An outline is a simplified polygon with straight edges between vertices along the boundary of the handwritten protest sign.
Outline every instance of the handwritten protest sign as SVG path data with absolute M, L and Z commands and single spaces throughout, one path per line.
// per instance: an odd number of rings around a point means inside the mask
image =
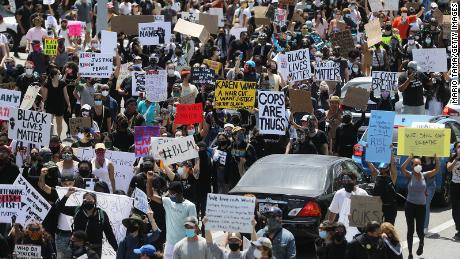
M 380 23 L 379 19 L 375 19 L 369 22 L 370 23 L 365 24 L 365 32 L 367 36 L 367 42 L 369 47 L 370 47 L 382 41 L 382 35 Z
M 439 157 L 450 157 L 450 145 L 451 133 L 450 129 L 413 128 L 400 127 L 398 130 L 398 146 L 397 155 L 409 155 L 412 153 L 417 156 L 432 156 L 435 154 Z
M 171 22 L 153 22 L 151 23 L 139 23 L 139 40 L 140 44 L 145 46 L 152 45 L 156 45 L 169 43 L 171 38 Z
M 145 213 L 147 213 L 148 210 L 150 206 L 149 205 L 148 199 L 146 194 L 143 191 L 136 187 L 132 195 L 132 197 L 134 200 L 134 208 L 135 208 Z
M 315 77 L 317 81 L 325 81 L 323 80 L 330 81 L 340 81 L 340 68 L 339 64 L 333 61 L 322 61 L 316 63 L 315 73 Z
M 383 3 L 383 10 L 396 11 L 400 10 L 399 9 L 399 0 L 385 0 Z
M 288 65 L 288 69 L 289 77 L 292 82 L 300 81 L 311 78 L 310 55 L 309 49 L 302 49 L 300 50 L 291 51 L 286 53 Z
M 289 94 L 290 106 L 291 112 L 295 113 L 296 112 L 307 112 L 312 113 L 313 111 L 313 107 L 311 99 L 311 93 L 310 91 L 300 90 L 289 89 Z
M 126 63 L 121 65 L 119 77 L 117 79 L 116 85 L 116 89 L 119 90 L 124 79 L 128 78 L 130 76 L 130 72 L 128 68 L 129 67 L 129 63 Z
M 215 75 L 214 71 L 212 69 L 199 67 L 193 67 L 191 73 L 191 77 L 190 79 L 191 83 L 200 85 L 203 84 L 211 86 L 215 86 L 216 82 Z
M 160 151 L 160 148 L 166 143 L 170 142 L 175 138 L 163 137 L 152 137 L 151 140 L 151 146 L 150 151 L 152 156 L 156 156 Z
M 447 55 L 446 48 L 424 48 L 422 49 L 412 49 L 413 60 L 416 61 L 418 66 L 420 66 L 420 72 L 448 72 L 447 61 Z
M 439 128 L 445 128 L 445 124 L 436 123 L 422 122 L 412 122 L 411 127 L 412 128 L 430 128 L 434 129 Z
M 134 153 L 106 150 L 105 154 L 105 158 L 110 160 L 113 164 L 115 173 L 115 181 L 116 189 L 119 190 L 127 191 L 129 187 L 129 184 L 133 176 L 133 166 L 136 159 Z M 92 161 L 96 156 L 93 148 L 79 148 L 74 150 L 74 154 L 81 160 L 85 160 Z M 96 177 L 105 182 L 109 185 L 110 192 L 112 190 L 111 184 L 108 174 L 95 174 Z
M 102 30 L 101 33 L 101 53 L 108 53 L 113 54 L 115 49 L 117 48 L 117 34 L 116 32 L 106 31 L 107 30 Z
M 368 196 L 352 195 L 351 198 L 350 213 L 349 222 L 350 226 L 355 227 L 365 227 L 369 222 L 374 221 L 381 223 L 383 218 L 382 205 L 382 199 L 378 196 Z
M 331 39 L 332 44 L 335 48 L 336 46 L 340 47 L 340 53 L 341 57 L 345 57 L 348 58 L 348 55 L 349 51 L 355 49 L 354 41 L 350 30 L 344 30 L 342 31 L 333 33 Z
M 218 17 L 218 27 L 224 27 L 225 23 L 225 19 L 223 13 L 223 8 L 209 8 L 208 12 L 212 15 L 217 15 Z
M 44 54 L 50 56 L 55 56 L 57 55 L 58 43 L 58 39 L 50 38 L 45 38 L 44 41 Z
M 15 216 L 16 218 L 16 223 L 25 224 L 25 216 L 22 210 L 22 204 L 25 200 L 25 186 L 20 185 L 0 184 L 0 223 L 12 223 L 12 217 Z
M 182 13 L 181 11 L 181 18 L 189 22 L 195 23 L 199 23 L 199 13 L 191 12 L 187 12 L 183 11 Z
M 41 87 L 37 84 L 34 84 L 29 86 L 24 97 L 20 106 L 21 109 L 28 110 L 32 107 L 34 102 L 36 98 L 39 93 Z
M 367 109 L 368 99 L 369 101 L 369 95 L 370 93 L 366 89 L 358 87 L 349 87 L 347 91 L 344 99 L 342 103 L 347 106 L 355 108 L 364 111 Z
M 136 126 L 134 127 L 135 149 L 135 156 L 138 157 L 144 157 L 148 155 L 149 155 L 150 147 L 150 142 L 152 137 L 158 137 L 160 134 L 160 127 L 158 126 Z
M 146 79 L 145 72 L 143 71 L 132 71 L 132 96 L 138 96 L 139 94 L 139 92 L 145 92 Z
M 272 22 L 271 21 L 269 18 L 269 14 L 267 14 L 269 11 L 269 7 L 265 6 L 256 6 L 253 8 L 254 14 L 254 18 L 256 25 L 257 26 L 264 25 L 268 25 Z M 242 26 L 242 24 L 239 25 Z
M 195 104 L 177 104 L 176 107 L 176 113 L 174 123 L 177 124 L 185 124 L 185 125 L 197 123 L 201 123 L 203 120 L 203 107 L 202 103 L 197 103 Z
M 222 63 L 217 61 L 215 61 L 208 59 L 204 59 L 203 62 L 203 64 L 206 64 L 210 69 L 214 70 L 214 73 L 217 74 L 218 74 L 222 67 Z
M 82 30 L 81 26 L 82 26 L 80 21 L 68 21 L 68 36 L 72 37 L 76 36 L 77 37 L 81 36 L 81 30 Z
M 374 12 L 378 12 L 383 10 L 383 6 L 381 1 L 379 0 L 368 0 L 369 5 L 373 13 Z
M 21 175 L 18 176 L 12 185 L 20 185 L 24 186 L 24 198 L 22 201 L 23 206 L 22 207 L 22 212 L 25 216 L 24 220 L 26 225 L 34 221 L 43 222 L 43 221 L 47 215 L 51 208 L 51 206 L 35 188 Z
M 146 70 L 145 73 L 145 91 L 146 99 L 151 102 L 158 102 L 163 101 L 167 99 L 167 85 L 168 87 L 167 78 L 167 70 Z
M 4 89 L 0 89 L 0 120 L 7 120 L 11 117 L 11 109 L 19 107 L 21 98 L 21 92 L 19 91 Z
M 183 19 L 179 19 L 174 28 L 174 31 L 183 34 L 198 38 L 201 42 L 206 42 L 209 37 L 209 33 L 205 28 L 203 25 L 201 25 L 190 22 Z
M 276 8 L 275 11 L 275 23 L 280 26 L 282 26 L 286 25 L 287 15 L 288 17 L 288 11 L 285 9 L 280 8 Z
M 285 135 L 286 129 L 288 124 L 285 111 L 285 96 L 284 92 L 272 91 L 258 91 L 258 107 L 259 111 L 258 124 L 261 134 L 268 134 Z
M 378 162 L 389 163 L 391 158 L 391 150 L 390 146 L 392 143 L 393 129 L 395 114 L 394 112 L 387 111 L 371 110 L 371 116 L 367 133 L 368 135 L 367 139 L 366 156 L 366 161 L 373 162 Z
M 372 85 L 371 87 L 374 92 L 374 95 L 378 95 L 382 92 L 387 91 L 391 93 L 393 93 L 397 91 L 398 83 L 398 73 L 396 72 L 376 71 L 372 71 Z
M 27 143 L 31 143 L 43 146 L 47 146 L 49 144 L 52 119 L 52 115 L 51 114 L 19 109 L 11 109 L 11 115 L 9 119 L 9 124 L 8 137 L 11 139 L 15 139 Z
M 41 246 L 36 245 L 32 245 L 16 244 L 15 247 L 14 251 L 16 255 L 15 258 L 18 259 L 33 259 L 42 258 L 41 251 Z
M 225 109 L 244 109 L 251 110 L 254 108 L 257 83 L 255 82 L 238 81 L 224 80 L 216 80 L 215 103 L 215 107 Z
M 92 128 L 92 121 L 90 117 L 77 117 L 75 118 L 70 118 L 69 122 L 70 132 L 72 136 L 74 136 L 82 132 L 86 128 Z
M 179 163 L 188 160 L 193 159 L 198 157 L 198 152 L 196 148 L 197 147 L 193 136 L 188 136 L 186 137 L 178 138 L 174 138 L 158 147 L 160 151 L 154 156 L 157 158 L 162 159 L 164 163 L 170 165 L 170 164 Z
M 252 233 L 252 226 L 251 222 L 254 216 L 255 205 L 256 201 L 255 197 L 248 197 L 232 195 L 216 194 L 209 193 L 207 199 L 206 214 L 208 221 L 206 226 L 209 230 L 248 233 Z
M 113 70 L 113 58 L 112 53 L 107 53 L 85 52 L 80 53 L 79 66 L 79 72 L 81 77 L 102 78 L 110 78 L 112 74 Z

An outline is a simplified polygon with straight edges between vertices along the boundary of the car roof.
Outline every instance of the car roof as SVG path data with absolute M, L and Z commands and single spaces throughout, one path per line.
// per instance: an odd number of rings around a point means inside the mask
M 295 165 L 313 165 L 319 167 L 326 167 L 330 164 L 340 160 L 344 160 L 344 157 L 330 156 L 323 155 L 305 154 L 288 154 L 290 155 L 282 154 L 274 154 L 262 158 L 257 161 L 256 164 L 267 164 L 274 163 L 279 164 L 279 163 Z

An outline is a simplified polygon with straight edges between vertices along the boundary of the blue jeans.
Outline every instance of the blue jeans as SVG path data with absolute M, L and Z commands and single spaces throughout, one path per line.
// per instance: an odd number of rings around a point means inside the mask
M 72 251 L 70 248 L 70 242 L 71 232 L 59 231 L 58 230 L 55 236 L 55 240 L 57 253 L 57 258 L 71 258 L 72 256 Z
M 430 216 L 430 208 L 431 202 L 435 193 L 436 189 L 436 185 L 434 181 L 432 182 L 434 183 L 427 183 L 426 192 L 427 192 L 426 203 L 425 217 L 424 228 L 428 228 Z

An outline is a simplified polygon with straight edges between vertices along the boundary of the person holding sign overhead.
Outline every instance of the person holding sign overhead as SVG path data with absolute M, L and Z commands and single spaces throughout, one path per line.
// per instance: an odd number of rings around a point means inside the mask
M 423 95 L 424 91 L 424 88 L 429 88 L 432 84 L 431 82 L 425 74 L 421 72 L 418 72 L 418 64 L 414 61 L 410 61 L 407 65 L 407 71 L 399 76 L 398 83 L 399 84 L 398 89 L 402 93 L 403 97 L 403 103 L 402 114 L 425 114 L 425 108 Z
M 440 168 L 440 160 L 434 153 L 434 157 L 436 165 L 433 170 L 422 172 L 422 161 L 417 156 L 415 159 L 412 153 L 406 160 L 401 167 L 401 172 L 405 177 L 410 178 L 408 188 L 405 209 L 406 223 L 408 228 L 407 237 L 409 256 L 408 258 L 413 258 L 412 251 L 414 228 L 414 219 L 416 224 L 416 230 L 419 240 L 419 246 L 417 250 L 417 256 L 423 254 L 424 240 L 424 227 L 426 208 L 426 183 L 425 178 L 430 178 L 437 174 Z M 407 171 L 407 167 L 410 163 L 414 172 Z

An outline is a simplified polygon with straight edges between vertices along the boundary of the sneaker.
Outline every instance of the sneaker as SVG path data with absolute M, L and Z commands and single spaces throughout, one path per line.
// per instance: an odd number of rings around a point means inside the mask
M 456 240 L 460 240 L 460 232 L 458 232 L 454 235 L 453 239 Z
M 419 246 L 416 252 L 417 255 L 419 256 L 423 254 L 423 244 L 419 244 Z
M 424 228 L 424 234 L 426 235 L 428 232 L 428 228 Z

